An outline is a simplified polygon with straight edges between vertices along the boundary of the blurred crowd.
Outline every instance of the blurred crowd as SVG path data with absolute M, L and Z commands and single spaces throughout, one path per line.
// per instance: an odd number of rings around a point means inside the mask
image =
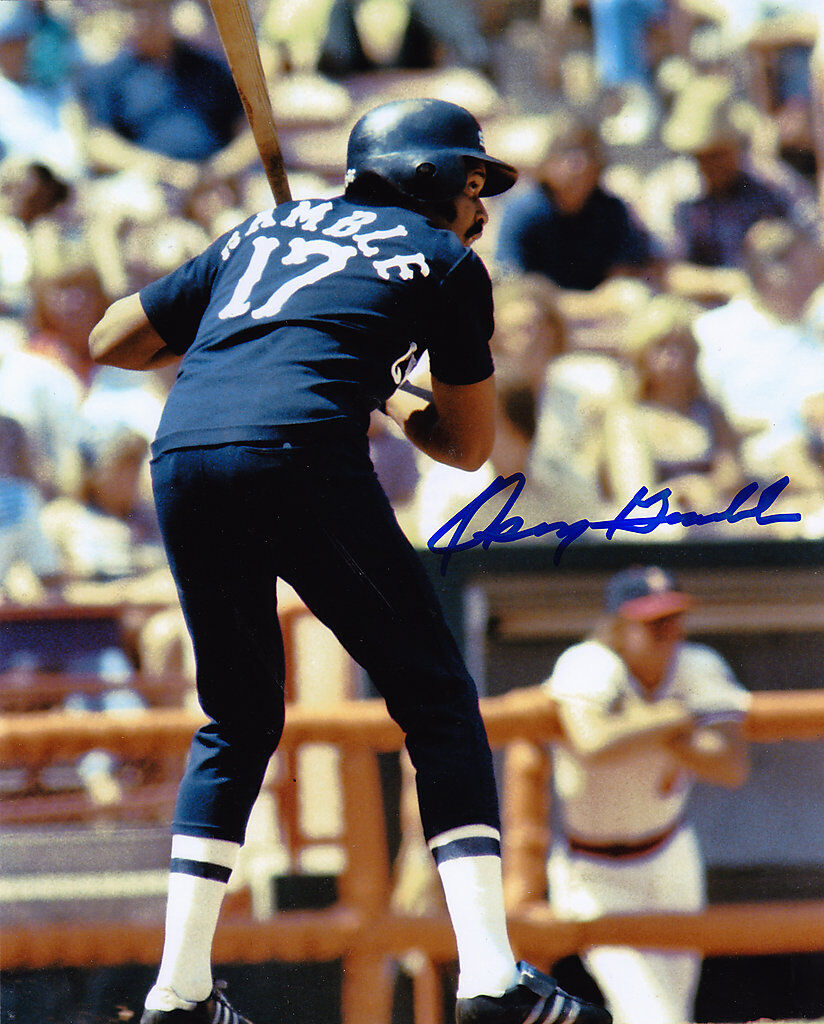
M 329 196 L 341 191 L 347 132 L 363 108 L 397 96 L 434 95 L 468 106 L 483 123 L 488 148 L 522 169 L 513 192 L 489 205 L 491 219 L 479 246 L 495 285 L 496 327 L 493 343 L 499 394 L 497 442 L 489 463 L 471 475 L 423 461 L 379 412 L 370 433 L 374 462 L 404 527 L 419 545 L 499 474 L 526 474 L 517 512 L 528 522 L 610 518 L 642 487 L 671 489 L 673 509 L 723 511 L 744 484 L 791 480 L 776 506 L 803 513 L 799 524 L 661 528 L 655 539 L 704 540 L 711 536 L 818 537 L 824 535 L 824 267 L 820 138 L 823 126 L 815 0 L 271 0 L 250 2 L 294 197 Z M 87 335 L 109 302 L 164 274 L 251 213 L 272 205 L 267 184 L 205 0 L 5 0 L 0 6 L 0 600 L 30 602 L 56 590 L 70 601 L 108 597 L 174 603 L 151 506 L 147 471 L 149 447 L 174 372 L 135 373 L 91 364 Z

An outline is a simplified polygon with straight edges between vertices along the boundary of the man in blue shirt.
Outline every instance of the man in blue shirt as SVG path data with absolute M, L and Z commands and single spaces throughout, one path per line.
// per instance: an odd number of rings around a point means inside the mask
M 255 156 L 239 95 L 225 61 L 175 35 L 168 3 L 133 0 L 133 28 L 125 47 L 112 61 L 87 71 L 82 82 L 83 101 L 94 129 L 90 134 L 90 150 L 93 160 L 106 169 L 121 170 L 141 168 L 179 188 L 191 187 L 207 160 L 215 173 L 233 173 L 252 162 Z
M 634 272 L 650 267 L 655 255 L 650 237 L 635 219 L 623 201 L 603 189 L 600 182 L 603 166 L 597 134 L 575 119 L 564 116 L 548 147 L 532 184 L 510 199 L 504 210 L 499 227 L 495 261 L 505 271 L 543 274 L 561 288 L 591 291 L 614 273 L 632 268 Z
M 530 965 L 515 963 L 507 935 L 500 869 L 500 826 L 491 756 L 473 684 L 418 557 L 401 531 L 368 457 L 369 414 L 383 407 L 419 449 L 439 461 L 472 471 L 485 462 L 493 442 L 492 298 L 489 274 L 469 246 L 488 218 L 481 196 L 500 194 L 514 183 L 516 170 L 486 154 L 478 122 L 464 109 L 435 99 L 388 103 L 365 114 L 350 133 L 345 194 L 335 199 L 286 203 L 253 216 L 172 274 L 115 303 L 89 338 L 95 360 L 139 370 L 182 358 L 154 443 L 153 478 L 159 521 L 196 653 L 198 696 L 210 721 L 196 733 L 175 810 L 166 939 L 158 980 L 148 996 L 142 1024 L 244 1022 L 211 984 L 210 948 L 223 892 L 245 832 L 247 819 L 283 727 L 284 652 L 276 612 L 276 579 L 286 580 L 368 673 L 402 730 L 414 766 L 424 832 L 441 877 L 459 948 L 458 1024 L 607 1023 L 610 1015 L 567 994 Z M 429 356 L 431 394 L 404 381 L 425 351 Z
M 675 257 L 700 268 L 734 268 L 743 266 L 746 234 L 758 221 L 774 218 L 787 219 L 812 232 L 817 231 L 817 211 L 812 191 L 799 184 L 779 161 L 760 161 L 752 152 L 750 131 L 741 124 L 748 111 L 736 97 L 728 80 L 721 76 L 700 76 L 684 88 L 662 128 L 662 139 L 671 151 L 693 159 L 700 179 L 700 193 L 678 203 L 673 212 L 675 235 Z

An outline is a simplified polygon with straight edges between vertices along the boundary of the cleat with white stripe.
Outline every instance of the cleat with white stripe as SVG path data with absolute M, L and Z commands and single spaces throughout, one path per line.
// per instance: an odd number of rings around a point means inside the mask
M 458 999 L 456 1009 L 456 1024 L 612 1024 L 612 1016 L 603 1008 L 584 1001 L 562 990 L 552 978 L 525 962 L 519 962 L 518 967 L 520 974 L 517 984 L 498 997 L 485 995 Z
M 223 983 L 217 982 L 211 994 L 206 1000 L 197 1003 L 190 1009 L 156 1010 L 145 1009 L 139 1024 L 252 1024 L 249 1020 L 237 1012 L 228 1001 L 222 991 Z

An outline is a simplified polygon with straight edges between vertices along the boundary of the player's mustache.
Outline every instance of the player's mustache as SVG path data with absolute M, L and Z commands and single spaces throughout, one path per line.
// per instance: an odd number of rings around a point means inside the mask
M 480 219 L 478 219 L 467 232 L 465 238 L 466 236 L 467 241 L 481 234 L 484 228 L 484 222 Z

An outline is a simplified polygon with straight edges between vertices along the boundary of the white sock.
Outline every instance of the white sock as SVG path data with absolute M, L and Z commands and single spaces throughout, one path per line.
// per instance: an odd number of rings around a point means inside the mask
M 194 1003 L 207 999 L 212 990 L 211 948 L 221 906 L 231 870 L 234 866 L 240 845 L 223 840 L 175 835 L 172 841 L 172 857 L 167 904 L 163 955 L 156 983 L 147 996 L 145 1004 L 148 1009 L 191 1009 Z
M 448 831 L 432 839 L 429 844 L 436 861 L 457 943 L 459 966 L 458 997 L 465 998 L 481 994 L 500 996 L 517 981 L 518 971 L 509 941 L 504 906 L 500 849 L 500 832 L 486 825 L 473 825 Z

